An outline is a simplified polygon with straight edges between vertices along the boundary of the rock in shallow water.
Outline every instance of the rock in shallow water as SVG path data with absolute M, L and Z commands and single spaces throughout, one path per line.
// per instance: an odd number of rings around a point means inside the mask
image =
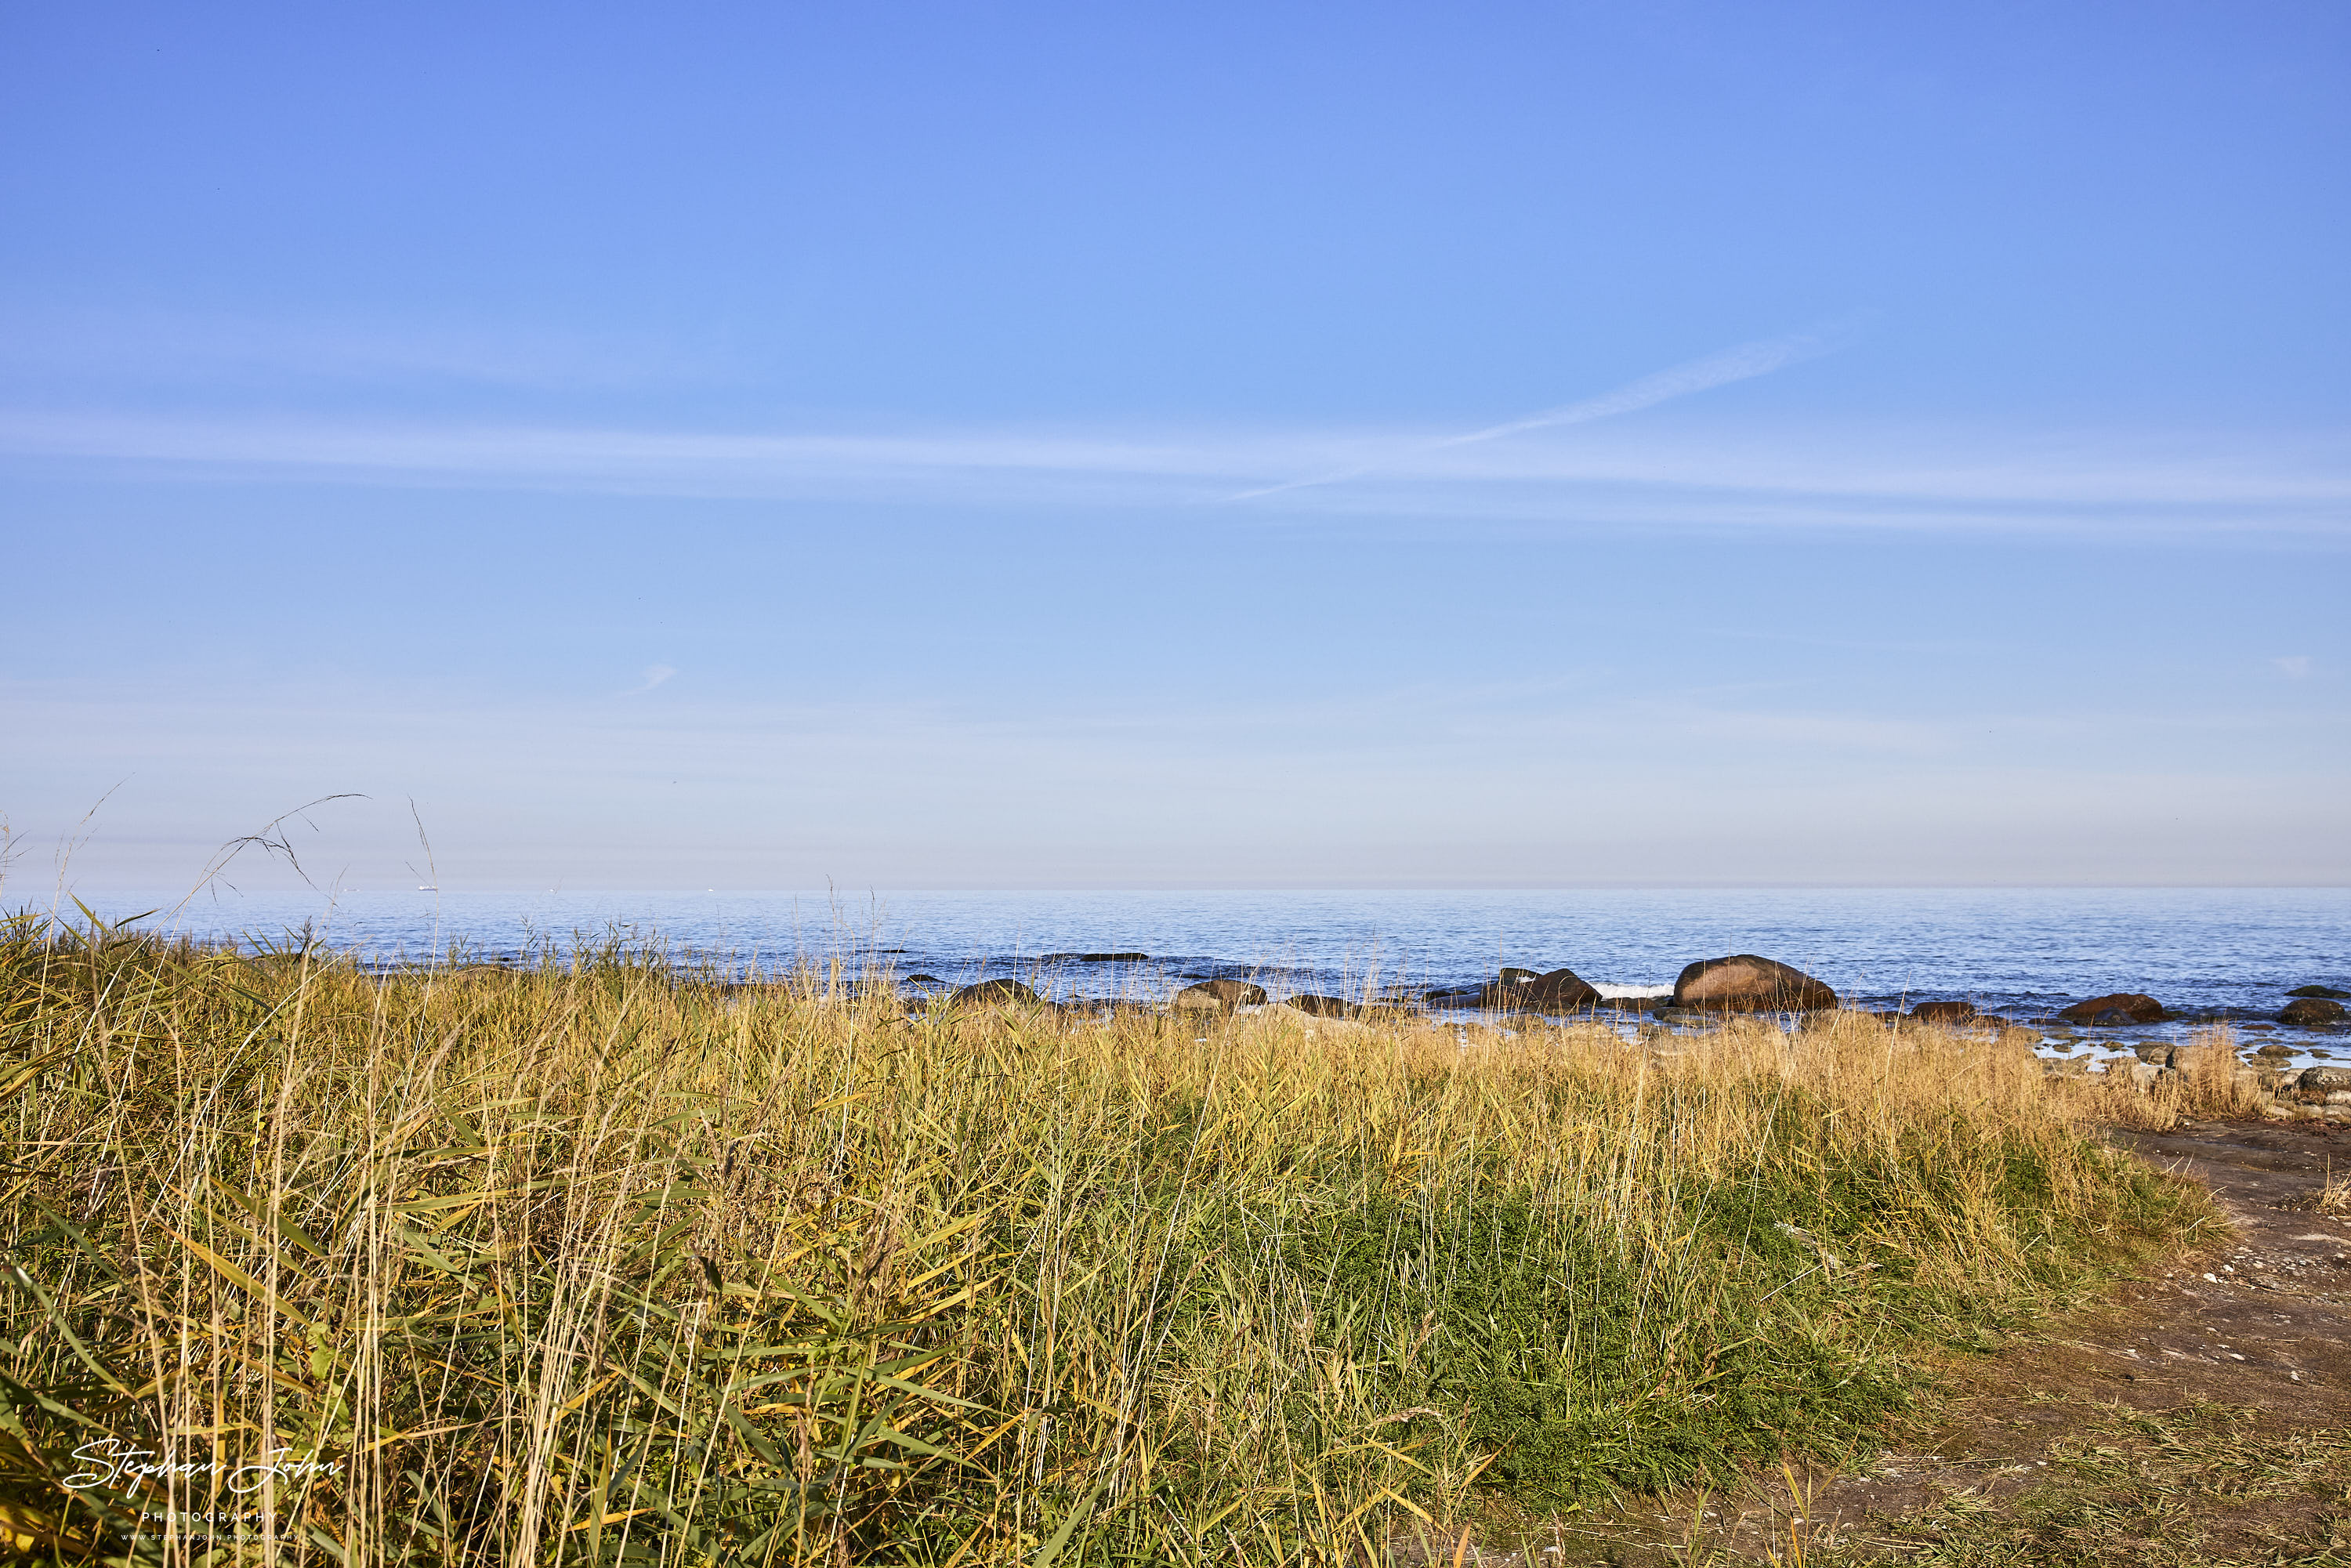
M 2286 993 L 2289 997 L 2342 999 L 2351 999 L 2351 992 L 2318 984 L 2312 984 L 2294 988 Z
M 1610 997 L 1603 996 L 1595 1005 L 1597 1009 L 1618 1012 L 1656 1012 L 1670 1004 L 1670 998 L 1656 996 L 1635 996 Z
M 1424 998 L 1429 1006 L 1513 1009 L 1530 1009 L 1554 1012 L 1588 1009 L 1604 1004 L 1598 991 L 1565 967 L 1540 974 L 1519 967 L 1503 967 L 1497 981 L 1475 991 L 1434 991 Z
M 2166 1015 L 2162 1005 L 2152 998 L 2140 993 L 2114 993 L 2080 1002 L 2061 1010 L 2056 1016 L 2063 1020 L 2077 1023 L 2150 1023 L 2162 1021 Z
M 1023 1005 L 1039 1005 L 1044 999 L 1024 984 L 1011 979 L 992 979 L 963 987 L 952 993 L 948 999 L 951 1004 L 977 1004 L 1008 1002 Z
M 1219 978 L 1207 980 L 1186 987 L 1172 998 L 1172 1005 L 1179 1010 L 1220 1010 L 1228 1012 L 1242 1005 L 1262 1005 L 1267 999 L 1267 992 L 1259 986 L 1231 979 Z
M 2343 1023 L 2351 1014 L 2341 1002 L 2329 999 L 2304 997 L 2289 1003 L 2280 1013 L 2279 1021 L 2289 1026 L 2301 1027 Z
M 1919 1003 L 1910 1009 L 1909 1017 L 1919 1021 L 1934 1023 L 1958 1023 L 1975 1018 L 1978 1010 L 1973 1002 L 1962 1000 L 1942 1000 Z
M 1716 1011 L 1815 1010 L 1837 1007 L 1837 997 L 1830 987 L 1790 966 L 1754 955 L 1737 955 L 1691 963 L 1677 976 L 1671 1006 Z
M 1552 1011 L 1590 1009 L 1602 1001 L 1599 992 L 1568 968 L 1561 967 L 1536 977 L 1521 988 L 1522 1005 Z
M 1342 998 L 1314 994 L 1299 994 L 1286 998 L 1286 1005 L 1316 1017 L 1337 1018 L 1354 1018 L 1362 1009 Z

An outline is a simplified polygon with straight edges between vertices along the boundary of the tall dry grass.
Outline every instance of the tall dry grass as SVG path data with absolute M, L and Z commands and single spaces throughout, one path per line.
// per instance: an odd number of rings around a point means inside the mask
M 1757 1020 L 1635 1044 L 1596 1026 L 1460 1033 L 1406 1019 L 1355 1024 L 1272 1009 L 1224 1020 L 980 1009 L 908 1014 L 890 996 L 814 982 L 736 990 L 617 955 L 536 968 L 371 977 L 329 954 L 237 956 L 22 921 L 0 949 L 0 1104 L 9 1145 L 0 1209 L 14 1289 L 0 1330 L 0 1529 L 32 1553 L 327 1563 L 1374 1562 L 1414 1521 L 1456 1517 L 1490 1491 L 1544 1508 L 1608 1487 L 1674 1485 L 1800 1450 L 1845 1452 L 1914 1387 L 1920 1361 L 2093 1288 L 2106 1270 L 2203 1218 L 2195 1200 L 2079 1133 L 2124 1098 L 2047 1080 L 2029 1056 L 1972 1037 L 1833 1015 L 1793 1035 Z

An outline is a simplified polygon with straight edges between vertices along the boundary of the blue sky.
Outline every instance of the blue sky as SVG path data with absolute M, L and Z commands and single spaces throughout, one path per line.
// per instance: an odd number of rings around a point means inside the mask
M 2351 458 L 2351 15 L 2337 5 L 1258 5 L 0 8 L 0 528 L 6 538 L 0 770 L 15 896 L 47 889 L 64 841 L 77 886 L 176 885 L 217 845 L 311 798 L 310 865 L 360 888 L 403 881 L 423 819 L 445 886 L 797 887 L 2350 882 Z

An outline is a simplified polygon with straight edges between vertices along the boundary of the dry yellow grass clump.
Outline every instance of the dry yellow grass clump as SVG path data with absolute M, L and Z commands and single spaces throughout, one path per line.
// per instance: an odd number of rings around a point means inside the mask
M 0 1203 L 13 1289 L 1 1328 L 0 1530 L 31 1552 L 371 1563 L 1374 1561 L 1400 1523 L 1470 1510 L 1489 1491 L 1545 1508 L 1609 1487 L 1674 1485 L 1802 1451 L 1845 1453 L 1915 1386 L 1921 1360 L 2043 1312 L 2203 1216 L 2194 1199 L 2076 1132 L 2086 1118 L 2168 1116 L 2172 1103 L 2046 1078 L 2029 1055 L 1966 1035 L 1832 1014 L 1792 1034 L 1762 1020 L 1633 1043 L 1608 1029 L 1516 1023 L 1470 1042 L 1427 1022 L 1313 1020 L 1282 1008 L 1217 1020 L 1008 1009 L 907 1013 L 891 995 L 816 983 L 732 989 L 621 956 L 535 968 L 370 976 L 327 955 L 247 957 L 21 923 L 1 956 L 0 1102 L 9 1149 Z

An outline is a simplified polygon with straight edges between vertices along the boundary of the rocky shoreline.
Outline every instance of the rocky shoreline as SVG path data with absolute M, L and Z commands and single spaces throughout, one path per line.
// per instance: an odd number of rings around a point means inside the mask
M 1669 992 L 1609 994 L 1565 967 L 1545 971 L 1505 966 L 1492 981 L 1476 987 L 1389 988 L 1355 1001 L 1303 990 L 1278 1000 L 1320 1017 L 1398 1011 L 1531 1013 L 1561 1017 L 1578 1014 L 1641 1013 L 1697 1018 L 1729 1012 L 1807 1012 L 1850 1007 L 1830 986 L 1787 964 L 1756 955 L 1742 954 L 1695 961 L 1681 970 Z M 2141 992 L 2115 992 L 2085 998 L 2048 1013 L 2022 1014 L 1980 1010 L 1973 1001 L 1949 998 L 1922 1001 L 1904 1009 L 1862 1009 L 1885 1021 L 1960 1023 L 1977 1019 L 2059 1031 L 2162 1024 L 2226 1024 L 2256 1032 L 2279 1027 L 2320 1030 L 2351 1028 L 2351 991 L 2311 983 L 2286 991 L 2276 1013 L 2241 1009 L 2180 1010 Z M 913 974 L 895 982 L 916 997 L 958 1003 L 1010 999 L 1047 1006 L 1047 998 L 1025 981 L 998 977 L 956 988 L 930 974 Z M 1165 1004 L 1180 1010 L 1268 1005 L 1267 988 L 1253 981 L 1219 977 L 1196 980 L 1175 992 Z M 1146 953 L 1051 953 L 1031 962 L 1041 971 L 1060 963 L 1146 964 Z
M 1739 954 L 1692 962 L 1680 971 L 1668 995 L 1608 995 L 1565 967 L 1545 971 L 1506 966 L 1483 987 L 1391 991 L 1360 1000 L 1302 990 L 1275 1000 L 1261 984 L 1226 977 L 1195 980 L 1158 1004 L 1129 1000 L 1055 1002 L 1019 979 L 997 978 L 952 988 L 928 976 L 907 977 L 909 1004 L 919 1009 L 1006 1005 L 1088 1013 L 1144 1009 L 1213 1018 L 1280 1006 L 1321 1019 L 1374 1021 L 1535 1019 L 1634 1025 L 1640 1039 L 1667 1031 L 1719 1026 L 1732 1015 L 1771 1015 L 1799 1030 L 1830 1013 L 1866 1017 L 1891 1030 L 1927 1027 L 1962 1030 L 1993 1044 L 2041 1053 L 2053 1077 L 2096 1075 L 2145 1093 L 2186 1070 L 2189 1045 L 2159 1039 L 2129 1043 L 2107 1031 L 2162 1024 L 2195 1024 L 2243 1031 L 2234 1071 L 2239 1086 L 2262 1099 L 2264 1114 L 2279 1120 L 2312 1119 L 2351 1124 L 2351 1068 L 2322 1061 L 2296 1069 L 2289 1064 L 2298 1053 L 2326 1059 L 2331 1051 L 2252 1041 L 2283 1025 L 2322 1037 L 2351 1033 L 2350 993 L 2315 983 L 2294 988 L 2273 1018 L 2183 1013 L 2142 992 L 2112 992 L 2083 999 L 2043 1016 L 2020 1017 L 1981 1009 L 1965 999 L 1935 999 L 1896 1010 L 1851 1006 L 1825 983 L 1789 965 L 1759 955 Z M 1141 961 L 1144 954 L 1051 956 L 1076 962 Z M 2076 1053 L 2094 1042 L 2125 1052 L 2098 1061 Z

